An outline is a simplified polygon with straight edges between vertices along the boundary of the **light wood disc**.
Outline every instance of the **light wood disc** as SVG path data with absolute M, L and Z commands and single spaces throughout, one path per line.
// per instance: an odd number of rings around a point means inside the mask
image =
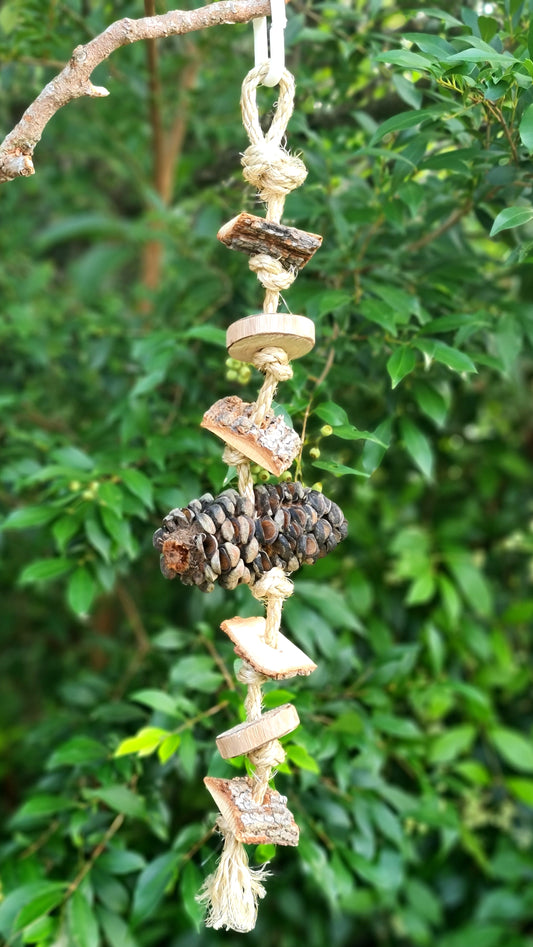
M 261 313 L 246 317 L 230 325 L 227 330 L 226 339 L 226 346 L 231 357 L 244 362 L 251 362 L 257 352 L 266 347 L 275 346 L 283 349 L 290 360 L 301 357 L 309 352 L 315 344 L 315 325 L 309 318 L 298 315 L 274 313 Z

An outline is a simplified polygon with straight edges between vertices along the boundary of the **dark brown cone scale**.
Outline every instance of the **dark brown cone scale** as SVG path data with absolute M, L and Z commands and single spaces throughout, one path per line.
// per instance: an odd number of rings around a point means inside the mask
M 164 518 L 162 527 L 154 533 L 153 544 L 161 552 L 161 571 L 166 578 L 179 577 L 184 584 L 198 586 L 202 591 L 211 592 L 217 582 L 228 590 L 240 584 L 253 585 L 264 573 L 275 567 L 280 567 L 288 574 L 305 564 L 311 564 L 334 549 L 347 535 L 347 522 L 340 508 L 324 495 L 297 482 L 276 484 L 259 485 L 254 488 L 254 503 L 230 488 L 214 498 L 210 493 L 190 502 L 186 508 L 173 510 Z

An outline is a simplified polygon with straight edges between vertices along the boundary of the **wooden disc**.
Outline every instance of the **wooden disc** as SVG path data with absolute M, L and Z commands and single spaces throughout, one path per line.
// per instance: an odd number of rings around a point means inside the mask
M 315 341 L 315 329 L 313 321 L 300 315 L 273 313 L 261 313 L 246 317 L 230 325 L 227 330 L 226 339 L 226 346 L 231 357 L 244 362 L 251 362 L 257 352 L 266 347 L 274 346 L 282 348 L 290 359 L 298 358 L 306 354 L 313 348 Z
M 235 653 L 260 673 L 272 679 L 281 680 L 300 675 L 309 675 L 317 668 L 316 664 L 302 651 L 280 632 L 278 634 L 278 642 L 275 648 L 266 644 L 264 639 L 266 626 L 265 617 L 240 618 L 239 616 L 223 621 L 220 627 L 235 645 Z
M 294 731 L 299 725 L 300 721 L 295 707 L 291 703 L 286 703 L 267 712 L 257 719 L 239 724 L 231 729 L 220 734 L 216 738 L 217 748 L 224 759 L 234 758 L 243 754 L 248 754 L 270 742 Z

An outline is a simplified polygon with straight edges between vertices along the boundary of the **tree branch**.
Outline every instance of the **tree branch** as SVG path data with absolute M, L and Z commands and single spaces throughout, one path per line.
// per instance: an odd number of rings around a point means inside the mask
M 136 19 L 124 18 L 113 23 L 103 32 L 86 44 L 75 48 L 68 64 L 43 90 L 25 112 L 20 121 L 6 137 L 0 146 L 0 182 L 6 182 L 21 176 L 29 176 L 35 172 L 32 156 L 47 123 L 60 108 L 74 99 L 82 96 L 101 97 L 109 94 L 107 89 L 93 85 L 89 79 L 94 69 L 120 47 L 141 40 L 151 40 L 187 33 L 217 25 L 242 23 L 270 13 L 270 0 L 223 0 L 210 5 L 189 11 L 174 11 L 164 14 Z

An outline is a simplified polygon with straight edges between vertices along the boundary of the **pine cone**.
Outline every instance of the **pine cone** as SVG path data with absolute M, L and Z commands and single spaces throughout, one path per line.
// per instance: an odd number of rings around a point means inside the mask
M 224 588 L 233 589 L 239 584 L 253 585 L 264 573 L 277 565 L 289 574 L 305 564 L 312 564 L 334 549 L 347 534 L 347 522 L 340 508 L 321 493 L 296 482 L 286 482 L 276 485 L 259 485 L 254 488 L 255 503 L 230 488 L 215 498 L 209 492 L 190 502 L 186 508 L 173 510 L 164 518 L 162 527 L 154 533 L 153 544 L 161 553 L 161 571 L 166 578 L 179 577 L 185 585 L 195 585 L 205 592 L 213 591 L 216 581 Z

